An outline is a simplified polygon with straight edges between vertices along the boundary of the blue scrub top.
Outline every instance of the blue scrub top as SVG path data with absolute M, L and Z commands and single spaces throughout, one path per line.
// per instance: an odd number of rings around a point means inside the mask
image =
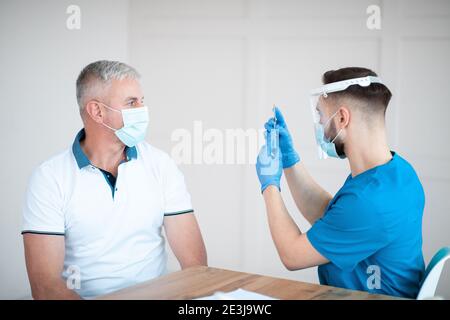
M 329 203 L 322 218 L 316 221 L 306 235 L 315 249 L 331 262 L 318 267 L 320 284 L 403 297 L 416 298 L 425 269 L 422 251 L 422 218 L 425 200 L 423 188 L 415 171 L 409 163 L 393 151 L 393 157 L 389 162 L 366 171 L 354 177 L 349 176 L 343 186 Z

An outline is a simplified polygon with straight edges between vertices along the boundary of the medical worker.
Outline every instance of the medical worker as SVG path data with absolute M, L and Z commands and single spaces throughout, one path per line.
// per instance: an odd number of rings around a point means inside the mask
M 286 122 L 279 109 L 275 109 L 275 116 L 265 124 L 267 142 L 258 155 L 256 167 L 266 208 L 271 234 L 280 257 L 287 269 L 294 270 L 317 266 L 319 279 L 321 284 L 415 299 L 424 273 L 424 262 L 422 252 L 422 218 L 425 200 L 423 188 L 413 167 L 399 154 L 390 150 L 386 135 L 385 112 L 391 97 L 391 92 L 375 72 L 364 68 L 350 67 L 326 72 L 323 76 L 323 86 L 313 91 L 311 95 L 311 105 L 313 113 L 315 133 L 320 158 L 332 157 L 348 161 L 350 173 L 338 192 L 333 196 L 318 184 L 309 174 L 302 161 L 301 156 L 296 150 Z M 280 192 L 280 180 L 283 173 L 298 209 L 312 227 L 303 233 L 288 213 Z M 300 128 L 302 134 L 309 134 Z M 291 124 L 295 127 L 295 118 Z

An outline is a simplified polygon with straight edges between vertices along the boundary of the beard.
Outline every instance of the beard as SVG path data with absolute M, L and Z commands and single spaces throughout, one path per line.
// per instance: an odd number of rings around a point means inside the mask
M 344 143 L 342 140 L 341 136 L 338 136 L 334 142 L 336 150 L 336 152 L 340 158 L 346 158 L 345 151 L 344 152 L 345 147 Z M 331 137 L 330 141 L 331 141 L 337 136 L 338 132 L 338 131 L 333 121 L 331 121 L 330 126 L 331 135 L 329 136 Z

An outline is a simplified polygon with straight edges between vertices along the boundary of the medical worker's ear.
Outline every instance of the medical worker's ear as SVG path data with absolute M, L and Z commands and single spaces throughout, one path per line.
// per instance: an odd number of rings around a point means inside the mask
M 85 107 L 85 110 L 88 116 L 96 122 L 99 123 L 103 123 L 103 117 L 102 110 L 99 103 L 97 101 L 93 100 L 92 100 L 88 102 Z
M 347 106 L 343 105 L 341 106 L 340 106 L 336 115 L 336 120 L 337 128 L 342 129 L 348 127 L 352 115 L 350 110 Z

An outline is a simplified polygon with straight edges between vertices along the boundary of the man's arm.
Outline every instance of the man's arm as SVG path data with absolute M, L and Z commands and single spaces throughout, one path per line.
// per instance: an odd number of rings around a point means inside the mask
M 275 107 L 276 123 L 274 118 L 270 118 L 265 124 L 266 131 L 266 136 L 269 137 L 272 130 L 277 128 L 279 140 L 278 141 L 280 151 L 281 149 L 282 164 L 289 188 L 297 207 L 304 217 L 312 224 L 323 215 L 325 209 L 332 197 L 332 196 L 316 183 L 308 173 L 303 165 L 300 161 L 300 155 L 295 151 L 293 140 L 283 115 L 279 109 Z
M 207 254 L 200 230 L 196 219 L 193 214 L 183 214 L 179 215 L 169 216 L 164 217 L 164 226 L 166 235 L 168 242 L 182 269 L 194 266 L 203 265 L 207 266 Z
M 270 231 L 274 242 L 280 257 L 283 263 L 288 270 L 296 270 L 328 263 L 329 261 L 324 257 L 312 246 L 305 233 L 303 235 L 289 214 L 285 206 L 278 188 L 274 185 L 269 185 L 263 192 L 268 218 Z
M 311 225 L 317 220 L 322 217 L 328 204 L 332 200 L 332 195 L 325 190 L 319 185 L 315 181 L 309 174 L 302 163 L 298 162 L 297 164 L 288 168 L 284 169 L 285 176 L 292 196 L 295 202 L 297 207 Z
M 64 256 L 65 252 L 64 243 L 64 237 L 59 235 L 52 235 L 32 234 L 28 233 L 23 235 L 27 270 L 32 292 L 33 299 L 80 299 L 80 296 L 74 291 L 67 288 L 66 283 L 61 276 L 64 264 Z

